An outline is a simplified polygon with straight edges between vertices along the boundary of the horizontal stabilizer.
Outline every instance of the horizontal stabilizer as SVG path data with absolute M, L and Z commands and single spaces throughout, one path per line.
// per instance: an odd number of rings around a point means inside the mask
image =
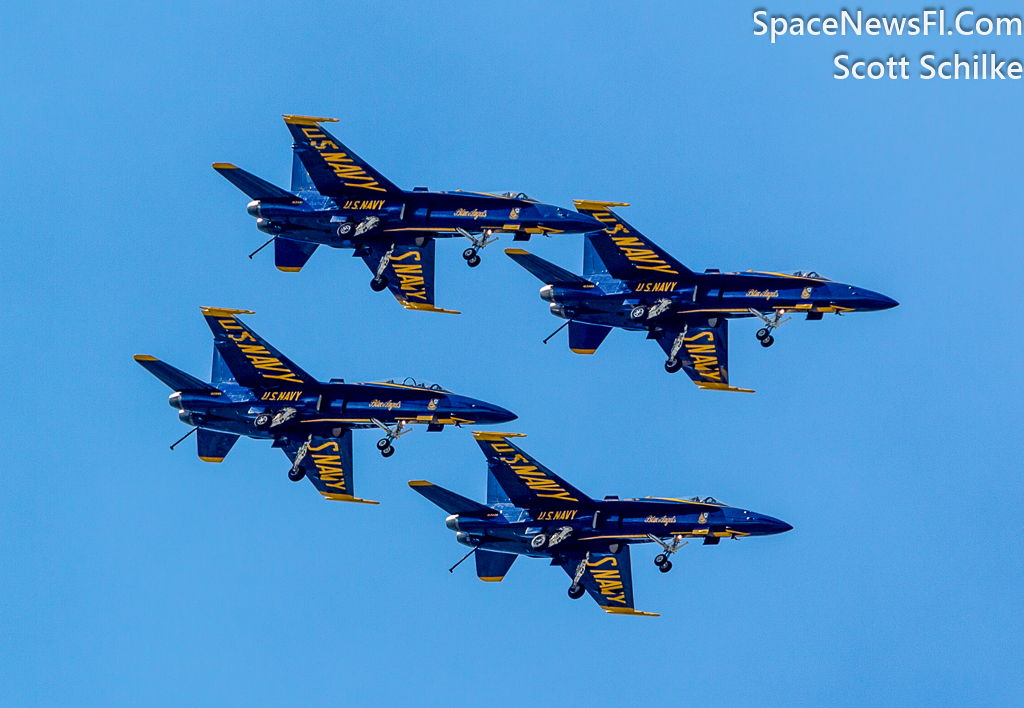
M 197 446 L 200 459 L 207 462 L 216 463 L 221 463 L 230 450 L 239 438 L 239 435 L 208 430 L 199 427 L 197 434 Z
M 275 240 L 275 264 L 278 269 L 284 272 L 299 272 L 316 250 L 319 244 L 305 241 L 299 241 L 278 236 Z
M 612 328 L 607 326 L 590 324 L 574 321 L 569 321 L 569 344 L 571 351 L 578 354 L 589 355 L 594 354 L 600 345 L 608 335 Z
M 149 355 L 135 355 L 134 359 L 148 371 L 168 386 L 175 391 L 217 391 L 210 384 L 202 381 L 176 368 Z
M 503 553 L 481 549 L 477 549 L 475 556 L 478 577 L 485 582 L 501 582 L 518 556 L 514 554 Z
M 591 285 L 590 281 L 585 279 L 522 249 L 505 249 L 505 253 L 522 267 L 546 284 L 559 283 L 581 283 Z
M 301 199 L 295 195 L 229 163 L 214 163 L 213 168 L 244 193 L 254 200 L 274 202 L 303 203 Z
M 455 514 L 483 518 L 499 516 L 499 512 L 485 505 L 462 496 L 424 480 L 415 480 L 408 483 L 411 488 L 450 514 Z

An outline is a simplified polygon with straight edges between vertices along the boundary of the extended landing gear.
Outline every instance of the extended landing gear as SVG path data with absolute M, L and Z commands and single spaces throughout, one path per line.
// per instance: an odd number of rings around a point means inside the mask
M 580 562 L 574 574 L 572 583 L 568 591 L 569 598 L 578 599 L 584 595 L 585 589 L 579 582 L 585 573 L 590 554 L 588 552 Z
M 392 253 L 394 249 L 394 244 L 392 244 L 387 252 L 385 252 L 380 261 L 374 276 L 370 283 L 371 289 L 376 292 L 383 291 L 387 286 L 389 281 L 384 273 L 390 261 Z
M 685 325 L 683 331 L 677 335 L 670 350 L 669 356 L 665 363 L 665 370 L 669 373 L 677 373 L 682 367 L 682 362 L 677 356 L 682 349 L 685 341 L 685 336 L 688 328 Z
M 457 228 L 456 232 L 470 240 L 473 245 L 465 250 L 462 255 L 469 267 L 476 267 L 482 262 L 477 252 L 498 240 L 497 237 L 491 237 L 493 232 L 489 229 L 483 231 L 479 237 L 475 236 L 465 229 Z
M 652 534 L 647 534 L 650 539 L 661 546 L 664 552 L 656 556 L 654 563 L 662 573 L 668 573 L 673 567 L 669 557 L 689 543 L 687 542 L 682 542 L 682 536 L 678 535 L 673 537 L 672 543 L 667 543 Z
M 305 472 L 301 465 L 304 458 L 307 454 L 312 437 L 312 434 L 300 447 L 296 454 L 296 456 L 292 466 L 288 473 L 289 480 L 296 482 L 301 481 L 305 476 Z
M 777 310 L 774 315 L 770 317 L 750 307 L 749 311 L 764 322 L 765 326 L 757 331 L 756 337 L 763 347 L 767 348 L 773 345 L 775 340 L 771 333 L 775 329 L 792 318 L 781 319 L 785 313 L 784 309 Z
M 379 440 L 376 445 L 382 456 L 387 458 L 393 455 L 395 451 L 391 443 L 399 437 L 411 431 L 411 429 L 406 429 L 407 425 L 405 421 L 399 421 L 392 428 L 376 419 L 370 419 L 374 424 L 385 432 L 385 437 Z

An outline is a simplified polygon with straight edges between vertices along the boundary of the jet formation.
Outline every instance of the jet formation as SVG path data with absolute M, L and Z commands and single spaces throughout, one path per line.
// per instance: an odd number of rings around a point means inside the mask
M 230 163 L 214 163 L 213 168 L 251 198 L 246 211 L 256 218 L 257 228 L 273 237 L 264 246 L 274 243 L 276 268 L 286 272 L 299 272 L 320 245 L 351 250 L 365 261 L 372 273 L 371 288 L 377 292 L 388 288 L 404 308 L 458 314 L 434 305 L 435 239 L 448 237 L 465 238 L 472 244 L 461 254 L 471 268 L 480 264 L 479 251 L 494 242 L 500 234 L 511 234 L 516 241 L 525 241 L 535 234 L 578 233 L 602 228 L 602 224 L 589 215 L 539 202 L 520 192 L 492 193 L 457 191 L 433 192 L 422 186 L 407 192 L 394 184 L 321 126 L 336 119 L 285 114 L 284 119 L 294 141 L 291 191 L 282 189 Z
M 284 115 L 293 142 L 292 180 L 287 191 L 227 162 L 212 167 L 251 199 L 246 210 L 270 238 L 250 258 L 273 242 L 277 269 L 298 273 L 320 246 L 353 250 L 369 266 L 373 291 L 389 290 L 405 309 L 458 314 L 436 306 L 434 294 L 436 240 L 463 237 L 471 244 L 461 254 L 471 268 L 480 264 L 479 252 L 503 234 L 523 242 L 538 234 L 584 233 L 582 276 L 516 247 L 504 253 L 543 282 L 539 295 L 568 330 L 570 350 L 593 355 L 613 328 L 644 332 L 664 350 L 666 372 L 684 371 L 702 389 L 751 392 L 730 384 L 728 366 L 728 324 L 731 319 L 756 318 L 763 324 L 755 335 L 763 348 L 773 346 L 776 329 L 799 313 L 808 319 L 893 308 L 899 303 L 877 292 L 829 280 L 816 273 L 692 271 L 612 211 L 626 203 L 577 200 L 575 212 L 539 202 L 520 192 L 492 193 L 399 188 L 322 127 L 335 119 Z M 353 480 L 353 430 L 380 430 L 376 447 L 385 459 L 395 453 L 394 443 L 418 424 L 435 433 L 451 427 L 498 425 L 517 419 L 510 410 L 408 377 L 359 383 L 317 380 L 258 335 L 238 317 L 250 311 L 204 306 L 201 311 L 214 336 L 213 367 L 208 383 L 149 355 L 136 355 L 134 360 L 171 389 L 169 403 L 191 430 L 170 448 L 195 433 L 199 458 L 221 463 L 240 437 L 269 440 L 289 457 L 291 481 L 307 478 L 325 499 L 377 505 L 356 495 Z M 588 594 L 609 614 L 652 615 L 634 607 L 630 545 L 653 544 L 658 550 L 653 562 L 663 574 L 672 569 L 672 556 L 693 538 L 714 546 L 723 540 L 773 535 L 791 530 L 789 523 L 707 497 L 590 498 L 516 445 L 520 433 L 473 432 L 488 464 L 485 504 L 420 479 L 408 485 L 448 514 L 445 524 L 470 551 L 451 570 L 474 554 L 478 576 L 484 581 L 501 582 L 519 555 L 546 559 L 567 573 L 571 599 Z
M 474 554 L 479 579 L 489 582 L 501 582 L 519 555 L 544 559 L 562 568 L 571 580 L 567 595 L 576 600 L 588 592 L 601 608 L 611 614 L 656 615 L 634 609 L 630 553 L 630 545 L 652 543 L 661 549 L 653 561 L 663 574 L 672 570 L 671 556 L 688 543 L 685 539 L 703 539 L 703 545 L 718 545 L 723 538 L 735 539 L 778 534 L 793 529 L 788 523 L 759 513 L 726 505 L 712 497 L 620 499 L 612 495 L 596 501 L 550 470 L 511 441 L 522 434 L 487 432 L 473 433 L 488 462 L 487 504 L 477 502 L 426 481 L 409 481 L 410 487 L 447 512 L 446 526 L 456 533 L 456 540 L 472 549 L 463 560 Z
M 670 374 L 683 370 L 702 389 L 749 392 L 753 390 L 730 386 L 728 367 L 728 321 L 740 318 L 759 318 L 763 325 L 755 334 L 762 347 L 770 347 L 775 342 L 773 331 L 796 315 L 805 314 L 807 320 L 821 320 L 826 313 L 842 314 L 890 309 L 899 305 L 894 299 L 864 288 L 832 281 L 814 272 L 782 273 L 754 271 L 723 273 L 716 268 L 694 273 L 610 209 L 629 204 L 576 200 L 577 209 L 603 223 L 604 229 L 584 235 L 583 275 L 577 275 L 521 249 L 506 249 L 505 254 L 546 284 L 539 291 L 555 316 L 568 320 L 570 350 L 578 354 L 593 354 L 613 328 L 646 332 L 648 339 L 654 339 L 667 355 L 664 366 Z

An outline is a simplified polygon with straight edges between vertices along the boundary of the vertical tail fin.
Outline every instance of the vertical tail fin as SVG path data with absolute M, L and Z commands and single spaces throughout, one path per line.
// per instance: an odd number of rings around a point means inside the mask
M 293 149 L 293 161 L 291 179 L 291 192 L 296 193 L 311 191 L 316 192 L 316 188 L 306 169 L 303 164 L 297 151 Z

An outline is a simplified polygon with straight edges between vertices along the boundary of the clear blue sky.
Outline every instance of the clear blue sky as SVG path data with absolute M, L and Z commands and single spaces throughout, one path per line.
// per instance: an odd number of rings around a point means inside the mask
M 5 195 L 0 364 L 5 383 L 0 504 L 0 705 L 464 705 L 516 701 L 529 705 L 997 706 L 1017 704 L 1022 688 L 1021 294 L 1024 82 L 833 81 L 832 57 L 989 50 L 1024 58 L 1021 38 L 788 38 L 773 45 L 753 33 L 753 4 L 457 3 L 41 3 L 6 6 L 0 29 L 0 187 Z M 365 266 L 346 252 L 321 250 L 298 276 L 275 271 L 271 251 L 245 258 L 261 241 L 242 195 L 209 167 L 227 160 L 286 186 L 291 158 L 282 112 L 336 116 L 336 133 L 395 182 L 407 188 L 517 190 L 566 207 L 575 198 L 627 201 L 626 218 L 694 269 L 809 269 L 888 294 L 903 304 L 890 312 L 784 325 L 770 351 L 757 346 L 751 321 L 732 327 L 731 380 L 756 395 L 708 393 L 662 370 L 663 352 L 640 336 L 614 332 L 595 357 L 572 356 L 563 334 L 544 347 L 540 341 L 558 324 L 536 293 L 540 283 L 494 248 L 469 272 L 454 241 L 439 243 L 437 303 L 466 313 L 455 317 L 401 311 L 387 294 L 371 293 Z M 650 547 L 633 553 L 637 608 L 662 613 L 657 619 L 604 616 L 592 602 L 568 600 L 563 572 L 522 558 L 501 585 L 478 582 L 470 565 L 445 571 L 462 553 L 439 510 L 406 488 L 407 479 L 425 478 L 479 499 L 484 492 L 484 461 L 467 430 L 405 436 L 391 460 L 379 458 L 372 433 L 356 434 L 357 490 L 380 507 L 325 503 L 308 484 L 288 483 L 284 454 L 243 439 L 221 466 L 199 462 L 191 442 L 171 453 L 166 446 L 186 430 L 166 403 L 168 390 L 131 360 L 150 352 L 200 377 L 209 373 L 211 342 L 199 305 L 252 308 L 247 322 L 312 374 L 358 380 L 414 374 L 512 409 L 527 449 L 591 495 L 712 495 L 793 523 L 784 536 L 685 548 L 666 577 L 657 572 Z M 572 236 L 529 243 L 531 251 L 578 269 L 582 239 Z M 770 11 L 827 14 L 839 6 L 791 1 Z M 921 12 L 920 4 L 893 1 L 866 12 Z M 1018 12 L 1019 5 L 1001 0 L 975 10 Z

